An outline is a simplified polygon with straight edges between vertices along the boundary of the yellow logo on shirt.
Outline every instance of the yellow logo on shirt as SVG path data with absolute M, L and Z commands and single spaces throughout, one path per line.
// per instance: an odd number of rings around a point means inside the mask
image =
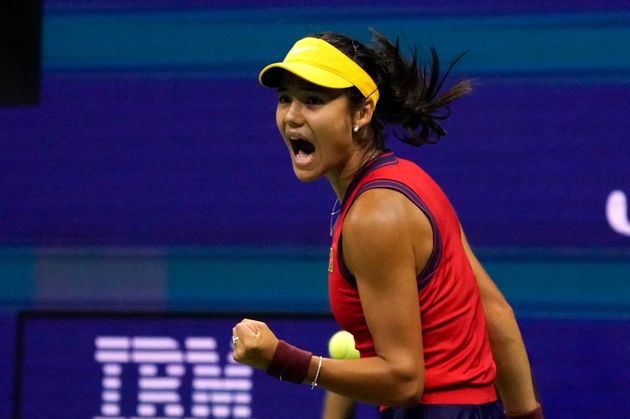
M 334 258 L 334 251 L 332 246 L 331 245 L 329 256 L 328 272 L 332 273 L 333 272 L 334 262 L 333 264 Z

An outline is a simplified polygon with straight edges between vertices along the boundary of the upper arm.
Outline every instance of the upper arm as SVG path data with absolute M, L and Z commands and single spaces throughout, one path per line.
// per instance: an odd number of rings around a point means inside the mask
M 427 249 L 430 254 L 432 243 L 432 234 L 429 222 L 421 211 L 402 194 L 388 189 L 373 189 L 365 192 L 357 199 L 345 218 L 343 229 L 343 241 L 344 257 L 346 264 L 357 280 L 357 286 L 366 320 L 374 341 L 377 354 L 402 372 L 417 373 L 423 371 L 422 344 L 419 303 L 416 279 L 418 260 L 428 260 L 428 255 L 418 255 L 418 249 L 424 248 L 422 244 L 431 243 Z
M 493 322 L 497 321 L 497 317 L 505 313 L 510 313 L 513 311 L 499 289 L 479 261 L 472 250 L 462 228 L 461 237 L 463 246 L 474 273 L 475 278 L 480 292 L 481 300 L 485 310 L 488 324 L 491 328 Z
M 473 252 L 462 229 L 461 232 L 461 238 L 463 246 L 474 273 L 475 278 L 481 294 L 482 300 L 495 299 L 503 299 L 502 295 Z

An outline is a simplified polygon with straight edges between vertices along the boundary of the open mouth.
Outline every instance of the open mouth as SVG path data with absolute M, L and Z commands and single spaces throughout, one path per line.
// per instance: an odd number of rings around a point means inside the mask
M 312 154 L 315 150 L 315 146 L 311 143 L 305 140 L 297 138 L 290 138 L 290 143 L 293 151 L 296 157 L 306 157 Z

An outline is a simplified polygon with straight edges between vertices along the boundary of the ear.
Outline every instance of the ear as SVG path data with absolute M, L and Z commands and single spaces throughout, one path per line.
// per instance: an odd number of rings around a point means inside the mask
M 353 116 L 353 126 L 357 125 L 362 128 L 366 126 L 371 122 L 375 107 L 373 102 L 371 99 L 367 99 L 361 107 L 361 108 L 356 111 Z

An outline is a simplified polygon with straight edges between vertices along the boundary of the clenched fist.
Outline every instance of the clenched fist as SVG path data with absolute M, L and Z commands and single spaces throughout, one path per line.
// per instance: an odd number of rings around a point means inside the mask
M 244 319 L 232 329 L 233 349 L 233 358 L 236 362 L 260 369 L 266 369 L 273 356 L 279 341 L 274 334 L 264 322 L 257 321 L 249 319 Z

